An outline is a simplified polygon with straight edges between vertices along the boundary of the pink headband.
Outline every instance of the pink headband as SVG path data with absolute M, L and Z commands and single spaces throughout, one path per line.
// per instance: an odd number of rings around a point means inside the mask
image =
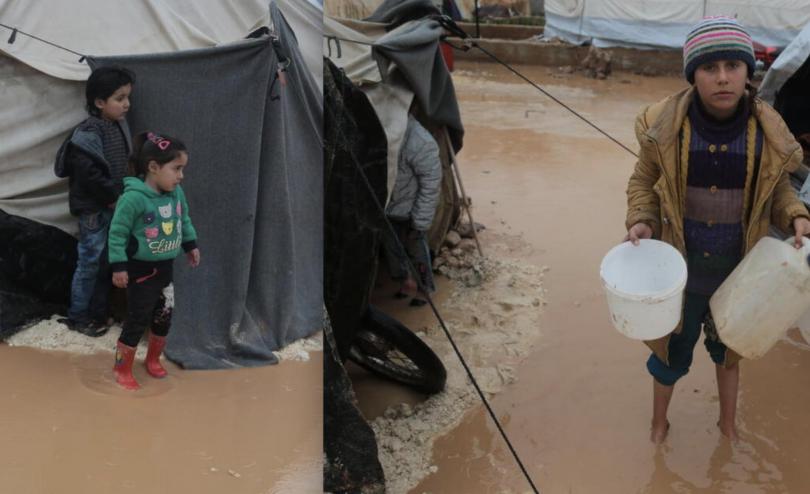
M 152 132 L 147 132 L 147 139 L 158 147 L 161 151 L 165 151 L 171 144 L 171 141 L 155 134 Z

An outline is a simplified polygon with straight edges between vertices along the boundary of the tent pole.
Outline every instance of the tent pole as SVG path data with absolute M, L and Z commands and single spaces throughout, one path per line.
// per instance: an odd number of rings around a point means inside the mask
M 455 179 L 459 186 L 462 198 L 462 208 L 466 210 L 470 223 L 471 230 L 480 256 L 484 256 L 477 234 L 475 223 L 471 213 L 470 204 L 468 201 L 461 178 L 461 176 L 452 144 L 447 127 L 443 127 L 443 131 Z

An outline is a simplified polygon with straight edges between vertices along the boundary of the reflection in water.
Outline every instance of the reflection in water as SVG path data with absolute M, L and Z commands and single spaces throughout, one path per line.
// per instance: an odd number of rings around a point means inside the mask
M 666 491 L 680 493 L 747 493 L 754 494 L 777 493 L 787 492 L 787 487 L 781 482 L 782 474 L 775 465 L 764 459 L 758 452 L 754 444 L 745 440 L 750 434 L 743 432 L 740 441 L 733 443 L 719 434 L 712 440 L 707 437 L 707 442 L 713 443 L 712 452 L 703 474 L 694 479 L 695 473 L 704 469 L 692 467 L 687 470 L 680 470 L 678 466 L 677 455 L 670 446 L 664 445 L 656 448 L 652 475 L 648 483 L 640 492 L 646 494 L 654 494 Z
M 165 394 L 174 388 L 174 384 L 179 378 L 179 368 L 164 359 L 163 364 L 169 373 L 168 377 L 161 379 L 155 379 L 148 375 L 141 361 L 137 359 L 133 368 L 133 374 L 135 378 L 142 386 L 136 393 L 123 389 L 116 383 L 114 375 L 111 371 L 112 365 L 112 353 L 109 359 L 104 360 L 97 355 L 80 355 L 72 356 L 70 360 L 73 365 L 73 369 L 82 385 L 91 390 L 101 394 L 119 396 L 127 396 L 134 399 L 141 399 Z

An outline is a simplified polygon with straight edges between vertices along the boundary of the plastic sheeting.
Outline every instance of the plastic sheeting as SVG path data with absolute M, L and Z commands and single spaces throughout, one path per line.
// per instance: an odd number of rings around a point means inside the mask
M 372 55 L 378 63 L 383 74 L 390 74 L 394 67 L 412 91 L 423 112 L 430 120 L 438 125 L 447 127 L 454 149 L 457 153 L 462 147 L 464 132 L 452 79 L 440 51 L 439 42 L 443 29 L 436 21 L 424 19 L 405 23 L 376 41 Z
M 324 288 L 324 302 L 331 321 L 337 343 L 336 350 L 344 359 L 363 315 L 368 310 L 369 296 L 376 274 L 376 262 L 382 231 L 385 227 L 383 215 L 376 203 L 383 203 L 386 196 L 386 138 L 380 122 L 374 115 L 374 110 L 365 94 L 354 86 L 334 64 L 327 64 L 324 76 L 326 93 L 324 113 L 324 161 L 326 177 L 326 202 L 330 207 L 325 211 Z
M 451 77 L 439 51 L 439 39 L 441 28 L 438 22 L 427 19 L 408 22 L 386 33 L 384 24 L 366 23 L 363 33 L 347 27 L 328 17 L 324 24 L 324 50 L 335 65 L 344 70 L 348 78 L 358 85 L 368 97 L 385 131 L 388 144 L 388 191 L 392 190 L 396 175 L 398 155 L 407 123 L 407 117 L 410 106 L 415 96 L 426 116 L 438 125 L 448 126 L 456 150 L 460 149 L 463 141 L 463 127 Z
M 767 72 L 759 88 L 759 93 L 760 97 L 771 105 L 775 104 L 776 96 L 779 91 L 788 80 L 810 57 L 810 21 L 798 35 L 797 35 L 777 58 Z
M 787 45 L 810 19 L 810 0 L 739 0 L 735 1 L 683 0 L 676 2 L 637 0 L 546 0 L 545 5 L 546 20 L 545 37 L 559 37 L 569 42 L 579 44 L 589 41 L 600 47 L 616 46 L 681 48 L 690 28 L 705 16 L 725 15 L 735 17 L 749 32 L 755 40 L 765 45 L 781 47 Z

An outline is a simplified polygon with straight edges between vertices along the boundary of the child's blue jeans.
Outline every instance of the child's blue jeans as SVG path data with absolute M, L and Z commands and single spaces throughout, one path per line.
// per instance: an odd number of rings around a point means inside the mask
M 109 264 L 106 258 L 107 254 L 107 245 L 109 226 L 114 212 L 110 209 L 105 209 L 95 213 L 80 214 L 79 222 L 78 259 L 71 286 L 71 301 L 68 313 L 69 319 L 78 324 L 86 324 L 95 319 L 106 319 L 108 297 L 110 286 Z
M 684 295 L 683 322 L 681 333 L 672 333 L 668 346 L 668 354 L 669 366 L 661 361 L 655 354 L 651 354 L 647 362 L 647 369 L 659 383 L 669 386 L 674 385 L 676 381 L 688 373 L 693 357 L 694 348 L 701 334 L 701 328 L 709 309 L 710 296 L 687 292 Z M 713 362 L 719 365 L 724 363 L 726 352 L 726 346 L 713 334 L 707 333 L 704 344 Z

